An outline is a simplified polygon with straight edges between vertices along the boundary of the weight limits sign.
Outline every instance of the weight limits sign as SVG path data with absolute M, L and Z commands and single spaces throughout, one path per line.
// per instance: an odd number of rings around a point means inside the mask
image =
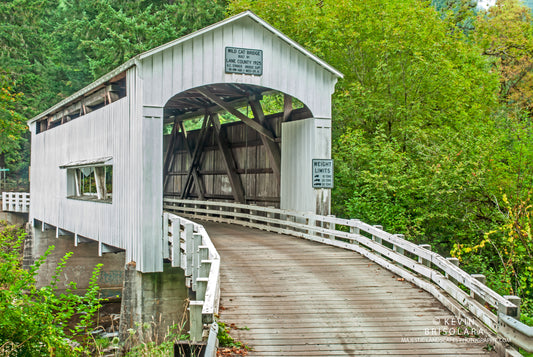
M 312 159 L 312 170 L 313 188 L 333 188 L 333 159 Z
M 225 73 L 231 73 L 244 74 L 260 76 L 263 74 L 263 50 L 231 47 L 225 47 Z

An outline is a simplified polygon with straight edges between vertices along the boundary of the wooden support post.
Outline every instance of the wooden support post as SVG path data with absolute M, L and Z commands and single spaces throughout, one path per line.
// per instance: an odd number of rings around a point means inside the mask
M 181 267 L 181 248 L 180 225 L 180 219 L 178 218 L 172 221 L 171 226 L 172 243 L 172 247 L 171 266 L 174 267 Z
M 252 119 L 243 114 L 239 111 L 222 100 L 215 95 L 206 88 L 196 89 L 199 93 L 213 102 L 223 109 L 232 114 L 242 121 L 244 123 L 252 128 L 271 141 L 275 141 L 275 139 L 270 131 L 266 129 L 261 125 Z
M 168 173 L 169 173 L 171 168 L 174 161 L 174 154 L 176 145 L 178 138 L 178 134 L 179 128 L 177 119 L 175 120 L 167 150 L 165 154 L 163 173 L 164 180 L 163 187 L 165 193 L 168 183 L 169 177 Z
M 511 295 L 504 295 L 503 297 L 515 305 L 516 305 L 516 309 L 505 309 L 502 311 L 500 311 L 501 309 L 499 305 L 499 312 L 501 312 L 517 320 L 520 320 L 520 316 L 521 298 L 517 296 Z
M 273 141 L 266 138 L 265 136 L 261 135 L 260 137 L 271 163 L 272 168 L 275 177 L 278 184 L 280 183 L 281 167 L 281 152 L 279 147 L 277 143 Z M 268 127 L 268 123 L 265 119 L 264 113 L 260 103 L 257 99 L 249 102 L 254 116 L 265 129 L 271 131 L 273 137 L 274 135 L 273 131 Z
M 476 280 L 485 285 L 486 283 L 486 276 L 482 274 L 474 274 L 470 275 Z M 471 291 L 471 297 L 473 298 L 480 303 L 484 305 L 485 301 L 482 296 L 480 296 L 477 294 L 472 290 Z
M 289 121 L 288 120 L 293 110 L 292 105 L 292 97 L 289 95 L 288 94 L 284 94 L 284 104 L 282 121 L 283 122 Z
M 211 115 L 212 122 L 216 132 L 216 136 L 219 149 L 221 151 L 226 170 L 230 183 L 235 201 L 239 203 L 245 203 L 245 194 L 242 182 L 240 177 L 237 173 L 236 168 L 236 164 L 234 159 L 226 137 L 222 130 L 220 122 L 217 113 Z
M 448 257 L 445 259 L 452 264 L 458 267 L 460 263 L 458 258 Z M 446 272 L 445 275 L 450 281 L 456 285 L 458 284 L 458 281 L 452 277 Z
M 201 247 L 202 241 L 202 235 L 200 234 L 195 234 L 197 233 L 193 234 L 193 239 L 192 270 L 192 287 L 193 291 L 197 291 L 197 279 L 199 276 L 200 261 L 199 250 L 200 245 Z
M 197 189 L 200 200 L 205 200 L 205 193 L 206 191 L 204 182 L 199 172 L 198 165 L 194 165 L 192 173 L 194 180 L 195 186 Z M 178 126 L 179 125 L 183 139 L 184 144 L 187 150 L 188 156 L 192 163 L 193 161 L 193 152 L 190 147 L 188 140 L 188 134 L 183 124 L 183 122 L 179 122 Z M 209 120 L 206 116 L 203 120 Z
M 431 261 L 430 261 L 419 256 L 418 258 L 419 262 L 419 263 L 431 268 Z M 419 247 L 431 251 L 431 245 L 427 244 L 420 244 Z
M 189 305 L 190 323 L 190 337 L 193 342 L 198 342 L 202 340 L 203 330 L 202 313 L 203 301 L 191 301 Z
M 202 127 L 198 140 L 194 151 L 192 157 L 190 165 L 183 189 L 181 198 L 184 199 L 188 194 L 192 185 L 193 175 L 194 170 L 197 170 L 197 167 L 200 163 L 203 152 L 203 148 L 207 134 L 208 129 L 210 121 L 207 113 L 203 120 Z

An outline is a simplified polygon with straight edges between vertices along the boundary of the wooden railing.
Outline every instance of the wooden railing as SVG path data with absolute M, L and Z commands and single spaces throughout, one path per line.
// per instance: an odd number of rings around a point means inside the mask
M 205 356 L 213 356 L 216 351 L 212 349 L 216 344 L 212 339 L 216 339 L 217 333 L 212 331 L 218 327 L 215 321 L 215 316 L 218 312 L 220 299 L 220 257 L 203 226 L 187 219 L 168 212 L 163 212 L 163 225 L 164 229 L 163 238 L 163 259 L 170 259 L 172 267 L 181 267 L 185 273 L 187 287 L 193 291 L 193 296 L 190 296 L 189 308 L 190 322 L 190 336 L 193 341 L 202 341 L 204 337 L 208 338 L 207 348 Z
M 2 192 L 2 211 L 9 212 L 24 213 L 28 213 L 30 204 L 30 197 L 29 193 L 17 192 Z
M 164 210 L 196 219 L 236 224 L 303 238 L 355 251 L 432 294 L 458 317 L 470 322 L 473 314 L 483 324 L 478 324 L 479 328 L 484 329 L 488 326 L 492 331 L 487 331 L 489 335 L 496 333 L 498 337 L 492 341 L 502 346 L 501 340 L 509 342 L 530 352 L 533 351 L 532 328 L 519 322 L 520 298 L 513 296 L 501 296 L 486 286 L 481 275 L 470 275 L 458 267 L 458 260 L 453 258 L 445 258 L 431 250 L 430 245 L 417 245 L 404 239 L 402 235 L 394 235 L 386 232 L 379 226 L 372 226 L 355 219 L 346 219 L 265 207 L 219 202 L 183 200 L 170 198 L 164 198 Z

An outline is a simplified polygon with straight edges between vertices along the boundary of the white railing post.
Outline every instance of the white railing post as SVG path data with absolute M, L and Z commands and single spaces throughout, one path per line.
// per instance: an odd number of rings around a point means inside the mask
M 194 228 L 192 223 L 187 223 L 184 230 L 185 236 L 185 245 L 186 249 L 185 252 L 186 256 L 185 269 L 185 275 L 189 280 L 192 275 L 193 255 L 194 254 L 193 247 L 193 230 Z
M 330 230 L 336 230 L 336 224 L 333 222 L 331 222 L 327 225 Z M 335 240 L 335 236 L 334 234 L 330 234 L 329 237 L 331 240 Z M 331 218 L 336 218 L 336 216 L 334 215 L 329 215 L 326 217 Z
M 307 218 L 307 225 L 309 228 L 307 231 L 308 234 L 312 236 L 316 236 L 315 228 L 316 226 L 316 220 L 314 216 L 311 216 Z
M 371 239 L 375 242 L 381 245 L 382 245 L 382 238 L 381 238 L 377 236 L 372 234 L 372 238 Z M 373 227 L 380 230 L 383 230 L 383 226 L 381 225 L 374 225 Z M 376 252 L 377 255 L 381 255 L 381 254 Z
M 209 275 L 211 265 L 211 261 L 208 260 L 209 256 L 209 248 L 205 246 L 200 246 L 198 256 L 200 265 L 199 265 L 197 281 L 196 286 L 196 300 L 204 300 L 205 298 L 206 291 Z
M 480 282 L 481 284 L 486 285 L 486 276 L 482 274 L 471 274 L 472 278 Z M 484 304 L 485 301 L 484 298 L 476 293 L 475 293 L 474 289 L 471 289 L 471 297 L 475 299 L 477 301 L 482 304 Z
M 423 258 L 419 256 L 418 259 L 419 263 L 431 268 L 431 261 Z M 420 244 L 419 247 L 427 250 L 431 251 L 431 245 L 427 244 Z
M 192 266 L 191 270 L 192 276 L 192 289 L 197 292 L 197 279 L 199 275 L 200 261 L 199 247 L 201 246 L 202 240 L 202 235 L 200 234 L 193 234 L 193 238 L 192 240 L 193 244 L 192 251 Z
M 393 251 L 394 251 L 402 255 L 404 255 L 404 249 L 396 245 L 393 245 Z M 405 238 L 406 237 L 402 234 L 395 234 L 394 236 L 400 239 L 404 240 Z
M 360 230 L 358 227 L 358 223 L 361 221 L 356 219 L 351 219 L 350 222 L 350 233 L 353 234 L 359 235 L 360 234 Z M 359 245 L 358 241 L 356 240 L 350 239 L 350 243 Z
M 181 267 L 181 240 L 180 219 L 178 218 L 173 218 L 171 221 L 170 231 L 172 236 L 172 252 L 171 263 L 172 267 Z
M 515 305 L 516 305 L 516 309 L 508 309 L 505 311 L 507 315 L 512 317 L 515 319 L 520 320 L 520 314 L 521 298 L 517 296 L 511 295 L 504 295 L 503 297 Z
M 459 267 L 460 263 L 458 258 L 448 257 L 447 256 L 446 260 L 453 265 L 454 265 L 457 267 Z M 445 276 L 453 283 L 456 285 L 458 284 L 458 281 L 452 277 L 450 276 L 448 272 L 445 272 Z

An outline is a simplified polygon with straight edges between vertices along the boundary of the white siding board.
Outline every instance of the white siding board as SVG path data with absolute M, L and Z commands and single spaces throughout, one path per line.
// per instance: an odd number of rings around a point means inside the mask
M 177 93 L 181 92 L 183 79 L 182 80 L 183 71 L 184 73 L 183 66 L 183 59 L 182 50 L 183 46 L 181 44 L 172 48 L 173 54 L 173 61 L 172 65 L 173 69 L 173 75 L 169 78 L 172 78 L 172 89 L 170 93 Z
M 163 67 L 162 78 L 165 80 L 162 80 L 162 93 L 169 93 L 173 91 L 173 83 L 174 71 L 174 67 L 173 48 L 163 51 Z M 159 98 L 158 101 L 159 103 Z
M 194 87 L 200 86 L 205 83 L 203 77 L 203 72 L 204 68 L 203 65 L 204 61 L 203 40 L 203 36 L 193 38 L 192 47 L 193 51 L 192 52 L 192 65 L 193 63 L 192 72 L 192 82 L 191 86 Z
M 31 181 L 32 203 L 32 217 L 49 224 L 92 239 L 100 239 L 106 242 L 116 241 L 116 230 L 113 225 L 107 223 L 116 218 L 121 212 L 115 208 L 119 197 L 113 197 L 113 204 L 100 203 L 74 200 L 67 198 L 67 171 L 58 167 L 72 161 L 107 156 L 112 156 L 114 160 L 114 183 L 120 180 L 119 170 L 115 168 L 122 159 L 115 149 L 115 142 L 118 138 L 113 130 L 115 123 L 127 120 L 127 97 L 112 104 L 48 131 L 38 134 L 33 137 L 34 150 L 32 150 L 32 175 L 35 179 Z
M 213 33 L 212 44 L 213 48 L 213 52 L 210 57 L 212 62 L 213 70 L 212 77 L 213 75 L 213 83 L 220 83 L 223 81 L 225 69 L 225 64 L 221 57 L 225 55 L 225 47 L 224 34 L 222 29 L 218 29 Z
M 167 76 L 163 72 L 163 52 L 159 52 L 153 56 L 152 73 L 152 81 L 145 82 L 149 85 L 146 92 L 150 92 L 151 100 L 148 102 L 143 102 L 144 105 L 148 104 L 150 105 L 152 104 L 157 105 L 160 101 L 163 91 L 163 84 L 166 80 L 162 80 Z
M 194 62 L 192 54 L 192 41 L 189 41 L 183 44 L 183 83 L 181 89 L 184 90 L 193 87 L 193 77 L 194 73 L 193 70 L 194 66 Z M 177 93 L 172 94 L 168 93 L 166 97 L 170 98 L 172 96 Z

